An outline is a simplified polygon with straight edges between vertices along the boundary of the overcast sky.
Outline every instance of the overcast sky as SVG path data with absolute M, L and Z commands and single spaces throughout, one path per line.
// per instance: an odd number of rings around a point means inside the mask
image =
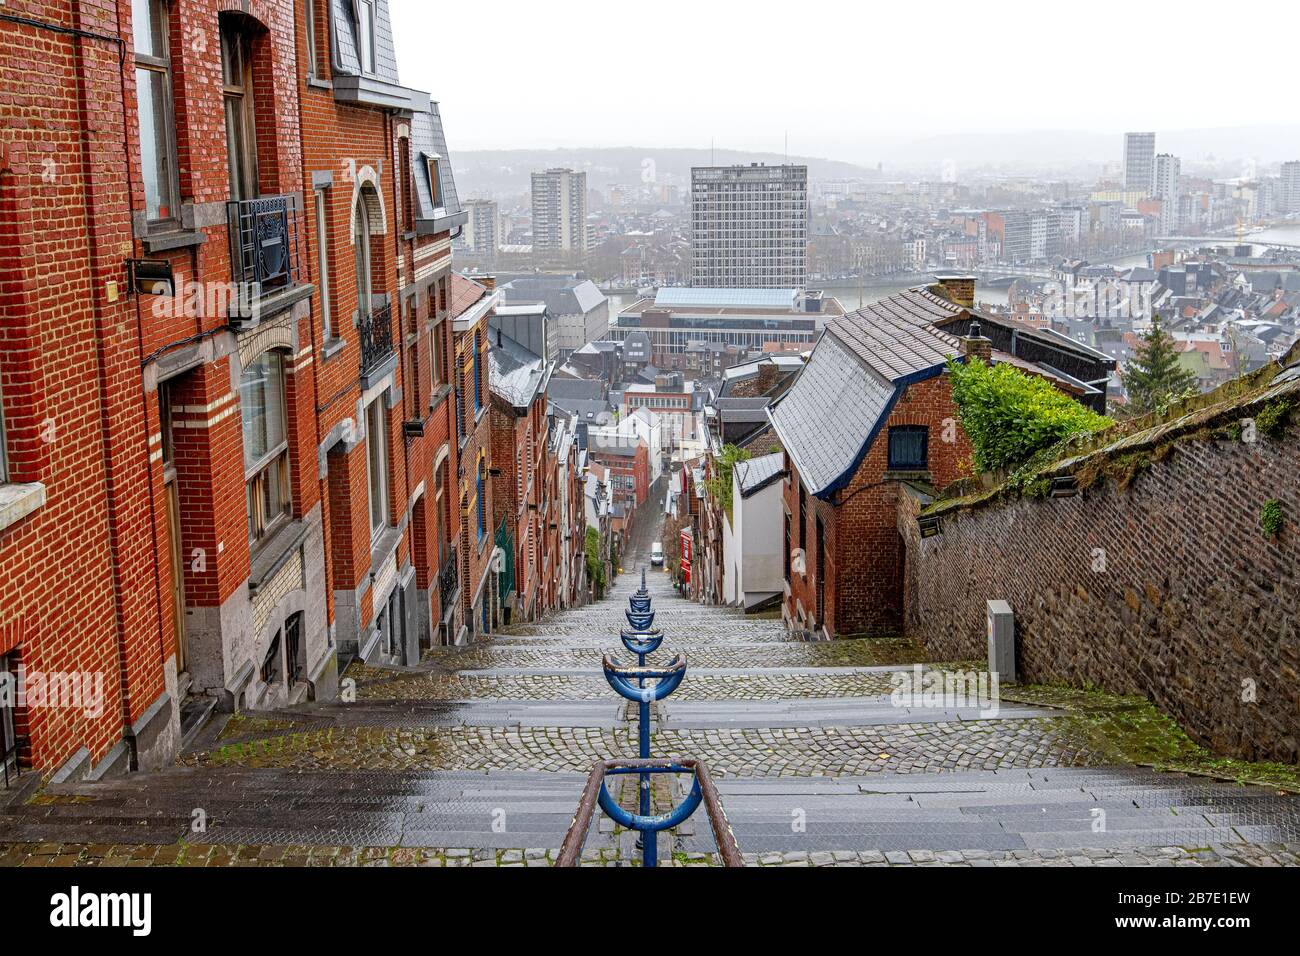
M 558 2 L 390 0 L 403 83 L 429 91 L 440 101 L 452 149 L 577 146 L 690 146 L 783 152 L 788 132 L 790 153 L 872 162 L 884 143 L 919 139 L 941 131 L 1070 130 L 1111 133 L 1129 129 L 1167 130 L 1298 123 L 1294 50 L 1284 41 L 1270 48 L 1268 36 L 1294 36 L 1299 15 L 1293 2 L 1119 2 L 883 0 L 747 0 L 565 0 Z

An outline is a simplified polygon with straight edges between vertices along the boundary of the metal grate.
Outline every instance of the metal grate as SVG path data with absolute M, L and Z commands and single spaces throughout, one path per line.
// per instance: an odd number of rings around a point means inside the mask
M 363 375 L 381 366 L 394 352 L 390 305 L 385 305 L 372 311 L 360 320 L 360 329 L 362 360 L 361 370 Z
M 295 284 L 298 273 L 298 258 L 295 198 L 289 194 L 227 203 L 228 223 L 230 237 L 233 281 L 242 287 L 252 287 L 257 290 L 256 295 Z

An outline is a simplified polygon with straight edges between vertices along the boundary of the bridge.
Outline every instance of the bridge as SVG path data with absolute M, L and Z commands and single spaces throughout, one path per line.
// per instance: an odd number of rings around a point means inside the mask
M 1233 236 L 1170 236 L 1158 237 L 1153 241 L 1164 244 L 1175 244 L 1216 245 L 1233 244 L 1263 246 L 1287 251 L 1300 252 L 1300 243 L 1290 243 L 1263 239 L 1256 236 L 1246 235 L 1241 237 Z

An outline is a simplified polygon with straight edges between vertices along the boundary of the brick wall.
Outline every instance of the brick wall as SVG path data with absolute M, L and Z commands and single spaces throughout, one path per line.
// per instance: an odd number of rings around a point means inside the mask
M 1127 491 L 1110 482 L 1091 487 L 1077 497 L 1015 500 L 946 515 L 940 536 L 920 539 L 912 501 L 901 503 L 898 527 L 907 541 L 907 633 L 921 640 L 936 660 L 986 657 L 985 601 L 1005 598 L 1016 614 L 1019 673 L 1027 681 L 1098 685 L 1115 693 L 1146 695 L 1200 742 L 1223 754 L 1295 763 L 1300 757 L 1300 485 L 1300 436 L 1294 426 L 1284 440 L 1248 444 L 1230 439 L 1187 438 L 1172 445 L 1170 454 L 1139 473 Z M 1261 534 L 1260 508 L 1267 499 L 1281 500 L 1289 522 L 1275 540 Z M 1243 700 L 1243 690 L 1254 686 L 1254 701 Z
M 952 402 L 950 380 L 946 373 L 908 387 L 847 486 L 827 502 L 807 494 L 805 539 L 806 573 L 792 573 L 785 612 L 788 617 L 806 621 L 816 616 L 819 560 L 823 575 L 823 611 L 817 623 L 838 636 L 897 633 L 902 627 L 902 547 L 897 528 L 898 477 L 888 475 L 888 428 L 919 424 L 929 427 L 929 481 L 940 489 L 960 477 L 962 463 L 972 455 L 969 440 L 956 424 L 957 412 Z M 791 522 L 792 548 L 799 548 L 800 485 L 797 470 L 786 456 L 792 476 L 785 489 L 785 506 Z M 818 543 L 817 521 L 821 521 L 824 549 Z

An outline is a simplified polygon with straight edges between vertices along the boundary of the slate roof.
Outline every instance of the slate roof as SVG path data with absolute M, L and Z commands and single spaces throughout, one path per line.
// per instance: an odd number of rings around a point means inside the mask
M 785 475 L 784 458 L 783 453 L 775 453 L 736 464 L 736 472 L 742 497 L 747 498 L 768 486 Z
M 336 71 L 352 75 L 359 75 L 361 71 L 357 37 L 356 0 L 331 0 L 332 12 L 336 42 L 333 46 Z M 375 58 L 376 76 L 390 83 L 400 84 L 393 40 L 388 0 L 377 0 L 375 15 Z
M 490 391 L 509 402 L 515 409 L 527 409 L 546 386 L 548 375 L 547 362 L 513 339 L 502 335 L 489 351 L 489 371 Z
M 411 118 L 411 138 L 410 161 L 415 184 L 416 218 L 431 224 L 433 230 L 442 231 L 467 222 L 468 213 L 460 207 L 438 103 L 431 103 L 429 112 L 415 112 Z M 430 180 L 430 171 L 428 159 L 433 156 L 439 157 L 438 170 L 440 204 L 435 205 Z
M 961 348 L 958 338 L 927 325 L 919 323 L 916 315 L 892 308 L 888 298 L 866 308 L 829 322 L 825 331 L 839 339 L 886 381 L 893 382 L 945 364 L 949 356 L 960 354 Z
M 837 335 L 829 332 L 818 342 L 809 361 L 781 401 L 770 411 L 770 418 L 783 447 L 789 453 L 806 487 L 815 495 L 825 494 L 850 478 L 858 460 L 896 399 L 897 387 L 874 371 Z

